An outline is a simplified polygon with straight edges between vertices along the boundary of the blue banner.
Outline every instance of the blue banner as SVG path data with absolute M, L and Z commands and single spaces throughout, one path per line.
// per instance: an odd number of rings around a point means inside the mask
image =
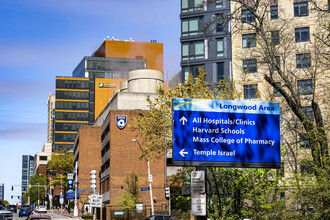
M 235 167 L 262 167 L 279 168 L 281 163 L 280 150 L 280 126 L 279 107 L 278 103 L 217 100 L 185 99 L 174 98 L 173 103 L 173 164 L 183 166 L 183 165 L 192 166 L 204 163 L 214 166 Z

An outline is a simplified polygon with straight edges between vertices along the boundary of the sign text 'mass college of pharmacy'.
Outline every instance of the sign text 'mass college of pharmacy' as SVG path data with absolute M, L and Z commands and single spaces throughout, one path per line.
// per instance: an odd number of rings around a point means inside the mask
M 237 167 L 258 167 L 279 168 L 281 163 L 280 152 L 280 130 L 279 107 L 278 103 L 217 100 L 187 99 L 174 98 L 173 101 L 173 161 L 174 165 L 185 166 L 197 166 L 203 163 L 212 166 Z

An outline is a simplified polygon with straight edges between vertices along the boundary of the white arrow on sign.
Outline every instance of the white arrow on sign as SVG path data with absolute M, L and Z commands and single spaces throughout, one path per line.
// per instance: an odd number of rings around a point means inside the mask
M 181 123 L 182 121 L 182 125 L 185 125 L 185 122 L 187 122 L 187 119 L 183 116 L 180 120 Z
M 185 154 L 188 154 L 188 152 L 184 152 L 185 149 L 183 149 L 179 152 L 183 158 L 184 156 L 185 158 Z

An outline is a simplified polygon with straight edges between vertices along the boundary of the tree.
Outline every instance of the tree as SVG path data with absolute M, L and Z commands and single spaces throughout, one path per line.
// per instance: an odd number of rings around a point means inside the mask
M 282 106 L 289 110 L 292 115 L 287 117 L 294 117 L 301 125 L 308 140 L 311 144 L 314 164 L 324 169 L 329 162 L 329 153 L 327 135 L 329 112 L 323 107 L 328 103 L 328 99 L 325 98 L 329 91 L 329 87 L 326 79 L 329 73 L 328 69 L 329 67 L 329 47 L 328 43 L 329 35 L 328 26 L 325 30 L 325 17 L 329 18 L 329 16 L 314 14 L 320 18 L 315 21 L 324 23 L 317 23 L 315 30 L 309 44 L 301 47 L 296 47 L 297 37 L 291 34 L 294 25 L 297 25 L 292 18 L 283 16 L 275 22 L 270 21 L 270 7 L 275 1 L 270 1 L 258 0 L 254 1 L 240 0 L 231 0 L 233 7 L 231 17 L 233 28 L 233 35 L 241 35 L 244 33 L 251 33 L 255 34 L 254 40 L 258 46 L 237 56 L 238 60 L 243 60 L 253 57 L 257 59 L 258 67 L 263 70 L 263 77 L 269 85 L 281 94 L 282 98 Z M 307 91 L 303 91 L 297 84 L 300 79 L 309 79 L 311 89 Z M 248 11 L 253 18 L 253 22 L 242 22 L 242 10 Z M 241 76 L 239 80 L 243 82 L 251 77 L 246 73 Z M 297 53 L 297 61 L 302 62 L 295 65 L 292 61 Z M 311 111 L 306 111 L 306 106 L 311 106 Z M 279 15 L 282 10 L 279 5 Z M 298 58 L 298 54 L 303 56 Z M 277 37 L 274 38 L 275 32 Z
M 329 210 L 330 199 L 329 194 L 330 171 L 329 158 L 329 145 L 328 141 L 329 133 L 329 85 L 328 81 L 330 64 L 329 56 L 330 52 L 329 41 L 329 14 L 327 10 L 328 4 L 324 1 L 308 1 L 309 16 L 303 22 L 288 15 L 283 5 L 277 5 L 277 1 L 253 0 L 231 0 L 231 14 L 229 18 L 232 24 L 233 44 L 242 43 L 240 37 L 244 34 L 252 34 L 253 38 L 247 40 L 247 45 L 253 41 L 254 48 L 243 49 L 233 57 L 234 66 L 233 71 L 237 79 L 235 83 L 242 84 L 256 80 L 256 76 L 264 79 L 266 83 L 262 99 L 266 99 L 280 102 L 282 117 L 281 127 L 282 133 L 283 157 L 289 175 L 292 179 L 285 181 L 284 185 L 288 190 L 292 204 L 300 203 L 298 211 L 302 214 L 299 218 L 315 213 L 325 217 Z M 241 65 L 242 60 L 256 58 L 258 66 L 258 75 L 247 73 Z M 270 21 L 270 8 L 273 4 L 278 6 L 278 19 Z M 251 20 L 242 22 L 242 10 L 250 15 Z M 287 210 L 292 213 L 296 211 L 297 207 Z M 278 93 L 279 98 L 275 98 L 274 91 Z
M 67 175 L 68 173 L 72 173 L 74 168 L 73 154 L 69 152 L 57 152 L 52 155 L 52 157 L 47 166 L 47 172 L 53 174 L 51 175 L 55 175 L 55 179 L 52 179 L 51 185 L 60 185 L 62 180 L 62 183 L 65 187 L 67 179 Z
M 170 148 L 172 144 L 172 114 L 171 112 L 172 98 L 176 97 L 179 98 L 195 98 L 229 100 L 240 99 L 241 94 L 235 91 L 235 85 L 230 82 L 221 79 L 217 85 L 205 81 L 206 74 L 203 68 L 199 68 L 200 76 L 195 78 L 190 75 L 188 80 L 185 85 L 181 84 L 177 84 L 175 88 L 170 88 L 165 92 L 164 88 L 158 88 L 156 92 L 160 95 L 153 100 L 147 99 L 148 100 L 150 111 L 140 113 L 139 116 L 133 119 L 134 122 L 130 129 L 138 132 L 137 136 L 141 138 L 143 143 L 146 147 L 143 151 L 140 157 L 141 159 L 145 156 L 158 158 L 163 156 L 165 150 Z
M 0 200 L 0 205 L 5 206 L 9 205 L 9 202 L 6 200 Z
M 37 204 L 38 202 L 42 204 L 43 199 L 47 198 L 46 197 L 45 187 L 42 187 L 47 185 L 47 181 L 46 177 L 42 174 L 35 174 L 29 181 L 29 185 L 31 185 L 31 187 L 29 187 L 27 192 L 24 194 L 23 201 L 24 204 L 27 204 L 28 200 L 28 197 L 30 197 L 30 203 L 34 203 Z
M 128 218 L 130 217 L 130 214 L 131 212 L 135 207 L 140 197 L 139 188 L 138 176 L 133 172 L 128 176 L 127 176 L 125 181 L 126 183 L 127 184 L 123 193 L 119 198 L 117 201 L 117 204 L 122 208 L 120 209 L 124 210 Z
M 252 170 L 238 169 L 230 169 L 209 167 L 207 174 L 207 184 L 209 185 L 208 202 L 209 217 L 216 219 L 223 218 L 231 216 L 233 218 L 257 216 L 262 216 L 266 213 L 272 212 L 280 207 L 279 203 L 283 203 L 278 199 L 280 191 L 276 190 L 280 179 L 274 170 L 268 169 Z M 199 77 L 194 78 L 190 74 L 188 82 L 184 85 L 178 84 L 173 88 L 169 88 L 166 93 L 161 87 L 157 91 L 159 95 L 155 100 L 148 100 L 150 104 L 150 111 L 140 114 L 138 118 L 134 119 L 134 124 L 131 129 L 138 131 L 138 136 L 146 147 L 143 152 L 148 156 L 152 156 L 156 158 L 164 154 L 164 150 L 170 148 L 172 139 L 171 134 L 172 123 L 171 116 L 171 101 L 173 97 L 186 98 L 192 98 L 215 99 L 226 100 L 241 99 L 241 94 L 237 92 L 233 83 L 225 80 L 221 80 L 216 84 L 209 83 L 205 81 L 206 74 L 201 67 Z M 190 174 L 193 168 L 185 168 L 170 178 L 173 206 L 182 211 L 190 210 Z M 253 200 L 255 205 L 245 202 L 245 200 Z

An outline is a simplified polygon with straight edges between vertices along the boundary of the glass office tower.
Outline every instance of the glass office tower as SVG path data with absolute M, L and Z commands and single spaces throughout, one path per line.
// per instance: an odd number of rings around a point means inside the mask
M 29 179 L 30 180 L 34 173 L 33 174 L 34 162 L 34 157 L 30 155 L 23 155 L 22 158 L 22 184 L 21 182 L 22 188 L 22 196 L 23 198 L 23 194 L 28 190 Z
M 181 0 L 181 12 L 180 16 L 181 22 L 181 56 L 182 78 L 184 82 L 188 80 L 189 72 L 195 77 L 198 75 L 198 67 L 204 67 L 205 71 L 207 74 L 206 81 L 215 83 L 222 79 L 231 79 L 231 31 L 230 22 L 226 18 L 230 13 L 230 0 L 219 0 L 212 4 L 209 4 L 202 0 Z

